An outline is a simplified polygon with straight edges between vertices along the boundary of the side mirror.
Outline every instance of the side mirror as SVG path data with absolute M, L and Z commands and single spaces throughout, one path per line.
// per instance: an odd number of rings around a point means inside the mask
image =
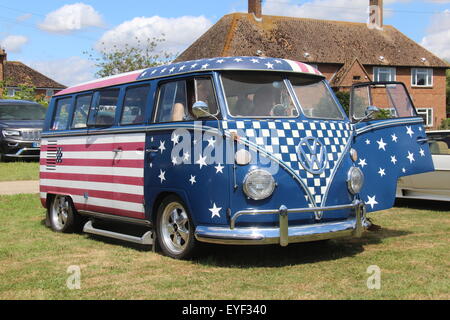
M 196 101 L 198 102 L 195 102 L 192 108 L 192 112 L 193 114 L 196 118 L 200 118 L 212 116 L 209 112 L 209 110 L 208 106 L 205 102 L 201 101 Z

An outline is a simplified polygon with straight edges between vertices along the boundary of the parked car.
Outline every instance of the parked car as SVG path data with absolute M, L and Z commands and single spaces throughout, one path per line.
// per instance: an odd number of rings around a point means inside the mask
M 40 142 L 42 129 L 46 112 L 46 108 L 40 104 L 31 101 L 13 100 L 0 100 L 0 162 L 10 158 L 34 158 L 38 159 L 40 154 Z
M 444 131 L 431 131 L 427 133 L 429 139 L 430 149 L 435 168 L 436 171 L 427 173 L 404 177 L 399 180 L 397 191 L 397 198 L 408 198 L 432 200 L 446 201 L 450 201 L 450 130 L 446 130 Z

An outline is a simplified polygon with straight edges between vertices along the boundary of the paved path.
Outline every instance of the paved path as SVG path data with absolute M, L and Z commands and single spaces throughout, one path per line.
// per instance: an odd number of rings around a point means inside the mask
M 25 194 L 30 194 L 39 193 L 39 181 L 15 181 L 11 182 L 0 182 L 0 195 L 4 195 Z

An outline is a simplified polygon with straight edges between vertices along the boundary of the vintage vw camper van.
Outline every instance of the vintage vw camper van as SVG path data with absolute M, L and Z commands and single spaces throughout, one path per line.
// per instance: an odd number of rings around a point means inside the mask
M 186 258 L 192 255 L 200 242 L 237 245 L 294 243 L 352 236 L 359 237 L 367 226 L 366 212 L 388 209 L 394 204 L 397 179 L 402 176 L 432 171 L 433 167 L 422 118 L 418 117 L 405 87 L 400 83 L 367 83 L 354 86 L 349 117 L 344 111 L 323 75 L 312 66 L 289 60 L 260 57 L 223 57 L 165 65 L 102 79 L 69 88 L 58 93 L 50 103 L 43 133 L 40 164 L 40 198 L 47 211 L 47 222 L 56 232 L 72 232 L 80 225 L 84 232 L 144 244 L 158 244 L 164 254 L 176 258 Z

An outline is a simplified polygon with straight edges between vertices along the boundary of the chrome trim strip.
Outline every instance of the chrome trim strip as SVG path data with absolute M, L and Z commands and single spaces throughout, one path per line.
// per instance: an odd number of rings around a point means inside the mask
M 11 157 L 28 158 L 39 158 L 40 155 L 39 154 L 35 155 L 22 155 L 22 153 L 29 151 L 40 151 L 40 148 L 22 148 L 14 154 L 5 154 L 6 157 Z
M 88 221 L 83 228 L 83 232 L 96 235 L 112 238 L 124 241 L 145 245 L 152 245 L 153 243 L 152 232 L 150 231 L 146 232 L 142 237 L 137 237 L 125 234 L 110 231 L 96 228 L 92 225 L 92 221 Z
M 356 130 L 356 134 L 357 136 L 366 132 L 369 131 L 389 126 L 392 126 L 406 124 L 416 124 L 423 123 L 423 119 L 421 118 L 414 118 L 412 119 L 404 119 L 386 120 L 379 123 L 371 124 L 362 128 L 360 128 Z

